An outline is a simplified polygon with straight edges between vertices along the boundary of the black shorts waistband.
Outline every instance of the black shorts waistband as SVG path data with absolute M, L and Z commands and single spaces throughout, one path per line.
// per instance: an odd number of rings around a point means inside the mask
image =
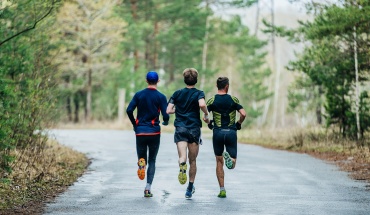
M 229 129 L 223 128 L 214 128 L 214 130 L 221 131 L 237 131 L 234 129 L 227 128 Z

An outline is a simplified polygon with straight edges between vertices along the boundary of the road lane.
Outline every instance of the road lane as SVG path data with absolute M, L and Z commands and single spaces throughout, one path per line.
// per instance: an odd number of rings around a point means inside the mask
M 137 178 L 135 138 L 133 131 L 95 130 L 55 130 L 51 133 L 58 141 L 88 155 L 92 159 L 92 163 L 87 173 L 65 192 L 56 198 L 55 202 L 46 205 L 45 214 L 176 214 L 280 214 L 370 214 L 370 193 L 366 189 L 364 183 L 354 181 L 348 178 L 347 174 L 338 170 L 335 166 L 311 157 L 307 155 L 267 149 L 256 146 L 239 144 L 237 165 L 235 170 L 225 169 L 225 185 L 227 192 L 227 199 L 216 198 L 219 191 L 218 183 L 215 174 L 215 159 L 213 154 L 211 140 L 205 138 L 198 157 L 198 171 L 195 183 L 196 191 L 190 201 L 184 198 L 186 185 L 180 185 L 177 179 L 178 167 L 177 161 L 178 157 L 172 134 L 162 134 L 161 145 L 157 158 L 156 173 L 152 187 L 154 198 L 144 198 L 143 193 L 146 181 L 142 181 Z

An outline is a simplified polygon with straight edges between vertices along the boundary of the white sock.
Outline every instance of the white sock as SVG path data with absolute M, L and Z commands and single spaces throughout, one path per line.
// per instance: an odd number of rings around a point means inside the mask
M 151 190 L 151 184 L 147 183 L 145 189 L 146 190 Z
M 225 191 L 225 187 L 220 187 L 220 191 Z

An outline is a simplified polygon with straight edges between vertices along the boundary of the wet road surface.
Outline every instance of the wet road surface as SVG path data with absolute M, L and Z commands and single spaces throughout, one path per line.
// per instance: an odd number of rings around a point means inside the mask
M 46 205 L 45 214 L 63 215 L 68 214 L 175 214 L 193 215 L 213 214 L 256 214 L 273 215 L 278 214 L 287 215 L 310 214 L 314 215 L 325 214 L 345 215 L 352 214 L 370 214 L 370 191 L 366 191 L 365 183 L 350 180 L 345 172 L 338 171 L 337 167 L 306 155 L 266 149 L 256 146 L 239 144 L 237 165 L 235 170 L 225 169 L 225 187 L 227 191 L 227 198 L 221 200 L 217 196 L 219 189 L 215 173 L 215 161 L 211 139 L 204 139 L 197 159 L 198 171 L 195 182 L 196 191 L 191 200 L 184 199 L 186 185 L 180 185 L 177 179 L 178 171 L 177 161 L 178 157 L 172 134 L 162 134 L 161 141 L 161 146 L 157 157 L 156 172 L 152 187 L 153 198 L 144 198 L 143 193 L 146 181 L 139 180 L 136 174 L 137 164 L 134 131 L 95 130 L 53 130 L 52 134 L 59 142 L 86 154 L 93 161 L 87 172 L 78 181 L 52 203 Z

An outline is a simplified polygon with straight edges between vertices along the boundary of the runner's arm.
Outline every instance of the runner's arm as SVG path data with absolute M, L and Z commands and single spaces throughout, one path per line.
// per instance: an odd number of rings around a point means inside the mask
M 172 103 L 168 103 L 167 109 L 166 112 L 168 114 L 174 114 L 175 112 L 175 105 Z
M 209 113 L 207 108 L 206 103 L 204 98 L 202 98 L 198 100 L 199 106 L 200 108 L 204 114 L 203 120 L 204 120 L 208 125 L 210 121 L 209 118 Z
M 129 104 L 126 110 L 126 112 L 130 120 L 130 121 L 135 128 L 136 124 L 136 123 L 133 113 L 136 108 L 137 104 L 136 105 L 136 100 L 135 96 L 137 95 L 135 95 Z
M 244 109 L 243 108 L 237 111 L 240 113 L 240 117 L 238 121 L 241 125 L 242 124 L 246 117 L 246 113 Z
M 170 117 L 169 116 L 166 109 L 167 107 L 167 102 L 166 97 L 163 96 L 161 100 L 161 104 L 160 107 L 163 119 L 163 121 L 168 123 Z

